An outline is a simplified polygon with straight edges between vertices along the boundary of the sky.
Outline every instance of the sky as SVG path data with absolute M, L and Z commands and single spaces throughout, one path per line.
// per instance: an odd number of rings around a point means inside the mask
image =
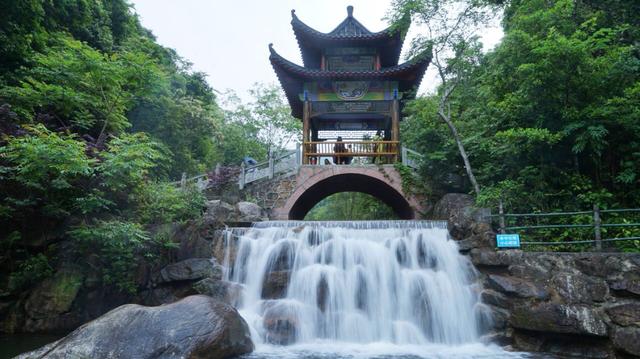
M 256 82 L 277 83 L 277 78 L 269 62 L 268 44 L 272 43 L 279 54 L 296 63 L 302 64 L 300 53 L 291 25 L 291 10 L 295 8 L 297 17 L 308 25 L 322 32 L 331 32 L 347 15 L 346 6 L 354 5 L 354 17 L 372 32 L 384 30 L 389 25 L 383 19 L 390 6 L 391 0 L 178 0 L 131 0 L 143 26 L 152 31 L 161 45 L 175 49 L 180 56 L 193 64 L 193 69 L 205 73 L 211 86 L 217 91 L 234 90 L 244 101 L 249 99 L 248 91 Z M 490 49 L 502 38 L 502 30 L 498 26 L 484 30 L 480 35 L 486 49 Z M 427 72 L 419 92 L 429 92 L 436 84 L 434 72 Z M 412 25 L 405 41 L 405 50 L 410 40 L 420 29 Z

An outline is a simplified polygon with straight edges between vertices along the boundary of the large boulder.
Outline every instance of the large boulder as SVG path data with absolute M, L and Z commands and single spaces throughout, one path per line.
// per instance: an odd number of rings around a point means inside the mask
M 254 203 L 250 202 L 238 202 L 236 205 L 238 215 L 237 220 L 239 222 L 254 222 L 266 220 L 265 216 L 263 215 L 263 211 L 261 207 Z
M 253 348 L 248 326 L 233 307 L 206 296 L 199 295 L 189 297 L 172 304 L 155 307 L 147 307 L 131 304 L 119 307 L 77 329 L 65 337 L 38 350 L 17 357 L 22 359 L 91 358 L 135 358 L 139 359 L 154 358 L 226 358 L 251 352 Z
M 162 283 L 190 280 L 197 280 L 207 278 L 221 279 L 223 274 L 223 270 L 222 266 L 216 264 L 215 260 L 202 258 L 194 258 L 167 265 L 161 270 L 155 282 Z
M 490 274 L 487 279 L 489 286 L 498 291 L 508 295 L 523 298 L 529 298 L 544 299 L 548 297 L 547 291 L 542 287 L 534 283 L 529 282 L 525 280 L 508 276 L 496 275 Z
M 603 336 L 607 336 L 607 328 L 602 313 L 590 307 L 581 305 L 567 305 L 551 303 L 542 303 L 538 305 L 527 304 L 518 306 L 513 309 L 510 319 L 512 326 L 519 329 L 548 333 L 576 334 L 580 335 Z
M 448 222 L 448 228 L 453 238 L 459 240 L 464 238 L 469 231 L 471 226 L 474 221 L 474 201 L 473 197 L 467 194 L 457 193 L 447 193 L 434 205 L 433 214 L 434 219 L 445 220 Z
M 620 350 L 635 356 L 640 356 L 640 328 L 622 328 L 617 330 L 613 333 L 612 340 L 615 347 Z
M 234 222 L 236 215 L 235 207 L 230 204 L 221 200 L 212 200 L 206 202 L 206 208 L 204 216 L 204 219 L 206 222 L 217 223 Z

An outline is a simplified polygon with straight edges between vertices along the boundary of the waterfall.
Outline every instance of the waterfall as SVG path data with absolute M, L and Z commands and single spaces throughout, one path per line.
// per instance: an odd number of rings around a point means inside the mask
M 456 242 L 449 239 L 445 221 L 368 221 L 346 222 L 273 221 L 257 223 L 251 228 L 228 231 L 225 256 L 226 280 L 242 284 L 244 290 L 238 304 L 239 311 L 251 328 L 253 338 L 257 345 L 281 345 L 313 343 L 342 343 L 374 345 L 381 343 L 402 346 L 440 345 L 444 347 L 460 346 L 477 342 L 488 321 L 479 298 L 475 269 L 467 258 L 459 253 Z

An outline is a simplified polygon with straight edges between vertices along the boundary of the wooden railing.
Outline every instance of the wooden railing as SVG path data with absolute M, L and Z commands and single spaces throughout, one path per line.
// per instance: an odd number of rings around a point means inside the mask
M 343 158 L 366 157 L 383 158 L 388 163 L 392 163 L 398 160 L 400 146 L 398 141 L 318 141 L 314 142 L 305 142 L 303 146 L 303 156 L 306 160 L 305 163 L 312 164 L 320 157 L 330 157 L 339 162 Z

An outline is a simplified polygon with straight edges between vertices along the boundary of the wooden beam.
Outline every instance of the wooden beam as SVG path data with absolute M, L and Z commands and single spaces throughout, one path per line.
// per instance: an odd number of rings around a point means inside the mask
M 305 100 L 303 106 L 303 164 L 309 164 L 309 159 L 307 155 L 308 150 L 307 147 L 307 143 L 309 142 L 310 124 L 310 104 L 308 100 Z
M 395 99 L 392 103 L 391 116 L 392 127 L 391 132 L 391 141 L 398 142 L 399 140 L 399 122 L 400 118 L 399 107 L 399 100 Z M 398 149 L 396 144 L 394 162 L 397 162 L 398 158 Z

